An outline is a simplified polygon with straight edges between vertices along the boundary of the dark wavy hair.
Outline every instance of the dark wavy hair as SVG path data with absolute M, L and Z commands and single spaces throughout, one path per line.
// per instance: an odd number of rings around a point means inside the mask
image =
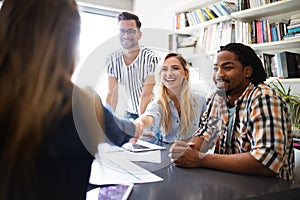
M 140 21 L 138 16 L 132 13 L 127 12 L 123 12 L 119 14 L 118 17 L 118 22 L 120 22 L 122 20 L 135 20 L 137 28 L 140 29 L 142 24 Z
M 222 51 L 228 51 L 232 52 L 236 55 L 236 59 L 241 62 L 243 66 L 252 66 L 253 70 L 253 72 L 251 76 L 251 82 L 255 85 L 256 85 L 265 81 L 267 76 L 264 69 L 263 65 L 260 59 L 252 48 L 246 45 L 239 43 L 230 43 L 228 44 L 220 47 L 220 49 L 218 53 Z

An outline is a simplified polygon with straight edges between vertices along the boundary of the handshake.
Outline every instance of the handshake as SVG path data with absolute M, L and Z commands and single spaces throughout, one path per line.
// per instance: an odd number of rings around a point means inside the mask
M 143 131 L 146 129 L 150 129 L 154 122 L 154 120 L 152 116 L 142 116 L 134 120 L 132 119 L 129 120 L 131 121 L 135 124 L 136 128 L 135 138 L 139 138 L 144 135 L 150 136 L 154 136 L 154 133 L 149 131 L 147 132 Z

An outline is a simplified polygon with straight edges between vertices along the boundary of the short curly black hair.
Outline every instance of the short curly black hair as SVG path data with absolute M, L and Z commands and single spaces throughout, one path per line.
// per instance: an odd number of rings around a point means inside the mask
M 251 80 L 254 85 L 256 85 L 265 81 L 267 77 L 264 67 L 261 60 L 257 55 L 255 51 L 250 47 L 246 45 L 239 43 L 230 43 L 228 44 L 220 47 L 220 50 L 218 50 L 218 53 L 222 51 L 228 51 L 232 52 L 236 55 L 237 59 L 237 60 L 241 62 L 243 66 L 252 66 L 253 70 L 253 72 L 251 76 Z

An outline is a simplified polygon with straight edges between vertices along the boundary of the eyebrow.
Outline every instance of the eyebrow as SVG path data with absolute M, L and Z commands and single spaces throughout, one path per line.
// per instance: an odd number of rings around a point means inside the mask
M 180 67 L 180 65 L 171 65 L 170 67 Z M 161 67 L 167 67 L 169 66 L 164 65 Z
M 227 61 L 229 62 L 222 63 L 221 67 L 222 66 L 229 64 L 235 64 L 233 62 Z M 217 66 L 219 64 L 215 63 L 214 66 Z

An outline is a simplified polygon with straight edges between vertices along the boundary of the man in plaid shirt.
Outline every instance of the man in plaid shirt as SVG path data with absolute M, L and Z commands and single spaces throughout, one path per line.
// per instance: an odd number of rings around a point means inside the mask
M 177 166 L 186 167 L 203 167 L 239 173 L 260 175 L 267 176 L 274 176 L 286 180 L 292 180 L 294 173 L 294 155 L 293 144 L 291 134 L 291 122 L 286 102 L 274 90 L 264 83 L 266 79 L 266 74 L 261 61 L 253 49 L 248 46 L 237 43 L 231 43 L 225 46 L 222 46 L 218 52 L 215 64 L 213 70 L 213 79 L 217 89 L 208 99 L 207 109 L 203 116 L 203 123 L 195 135 L 192 142 L 188 143 L 181 141 L 176 141 L 170 148 L 170 158 Z M 207 154 L 208 148 L 204 150 L 204 146 L 213 147 L 216 142 L 214 154 Z M 211 142 L 213 145 L 206 145 Z

